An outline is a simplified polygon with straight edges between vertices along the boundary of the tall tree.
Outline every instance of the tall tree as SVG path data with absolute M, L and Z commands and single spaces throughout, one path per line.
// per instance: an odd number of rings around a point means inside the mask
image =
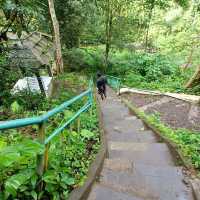
M 52 0 L 48 0 L 49 8 L 50 13 L 52 21 L 54 32 L 54 39 L 56 51 L 56 70 L 57 74 L 62 73 L 64 71 L 63 67 L 63 63 L 61 47 L 60 36 L 59 26 L 56 15 L 54 5 L 54 1 Z
M 96 9 L 95 2 L 97 0 L 56 0 L 55 3 L 55 8 L 57 17 L 60 27 L 62 27 L 62 30 L 60 30 L 62 44 L 67 48 L 78 48 L 81 42 L 81 35 L 83 34 L 84 30 L 89 23 L 89 19 L 91 15 L 96 14 L 96 12 L 95 7 Z M 94 30 L 98 27 L 93 26 L 93 30 Z
M 147 51 L 149 36 L 149 31 L 150 25 L 152 18 L 153 12 L 155 5 L 156 1 L 155 3 L 155 0 L 150 0 L 147 5 L 148 9 L 148 18 L 146 30 L 145 39 L 145 51 Z
M 103 4 L 102 5 L 103 12 L 105 17 L 105 69 L 107 69 L 108 65 L 109 51 L 110 53 L 111 46 L 113 39 L 113 35 L 115 26 L 117 26 L 117 28 L 115 30 L 116 33 L 117 31 L 117 29 L 120 30 L 119 22 L 125 15 L 128 19 L 127 14 L 127 10 L 128 10 L 130 5 L 132 2 L 133 1 L 123 0 L 105 0 L 107 1 Z M 114 34 L 116 35 L 118 34 Z M 119 31 L 118 32 L 119 34 Z
M 105 38 L 106 43 L 105 58 L 105 67 L 107 70 L 108 64 L 108 58 L 110 50 L 111 43 L 112 33 L 113 17 L 112 3 L 112 0 L 106 0 L 106 20 L 105 24 L 106 30 L 105 29 L 106 40 Z
M 43 23 L 43 19 L 42 13 L 43 9 L 40 2 L 37 0 L 25 0 L 21 1 L 17 0 L 0 0 L 0 41 L 7 40 L 7 35 L 6 35 L 8 31 L 13 31 L 11 32 L 15 33 L 20 37 L 22 33 L 22 31 L 26 31 L 27 32 L 35 30 L 39 25 L 39 24 Z

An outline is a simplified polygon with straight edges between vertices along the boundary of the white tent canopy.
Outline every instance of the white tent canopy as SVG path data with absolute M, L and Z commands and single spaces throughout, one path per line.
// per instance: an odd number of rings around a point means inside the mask
M 23 79 L 19 79 L 16 83 L 11 92 L 12 94 L 16 94 L 16 93 L 24 90 L 28 90 L 32 92 L 36 92 L 41 93 L 40 89 L 39 84 L 36 77 L 24 77 Z M 50 96 L 52 84 L 52 77 L 46 76 L 41 76 L 41 81 L 42 81 L 46 96 Z

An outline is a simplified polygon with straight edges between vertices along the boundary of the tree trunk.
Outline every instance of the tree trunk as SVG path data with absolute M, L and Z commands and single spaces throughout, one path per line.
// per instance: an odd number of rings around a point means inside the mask
M 105 71 L 108 67 L 108 60 L 110 49 L 111 44 L 112 30 L 112 22 L 113 18 L 111 5 L 110 0 L 107 0 L 106 18 L 106 44 L 105 59 Z
M 187 83 L 185 86 L 185 88 L 190 88 L 199 84 L 200 82 L 200 66 L 198 66 L 195 72 L 191 78 Z
M 192 62 L 192 59 L 194 51 L 194 46 L 191 50 L 191 51 L 186 64 L 183 66 L 183 70 L 186 70 Z
M 147 52 L 149 39 L 149 33 L 150 25 L 153 13 L 153 11 L 155 4 L 155 0 L 153 0 L 150 8 L 148 19 L 149 19 L 147 23 L 146 35 L 145 36 L 145 52 Z
M 148 48 L 148 43 L 149 39 L 148 41 L 149 35 L 149 28 L 150 26 L 149 23 L 146 31 L 145 40 L 145 52 L 147 52 Z
M 52 0 L 48 0 L 49 8 L 50 13 L 52 21 L 54 32 L 54 39 L 56 51 L 56 68 L 57 74 L 62 73 L 64 71 L 63 66 L 63 62 L 61 48 L 60 37 L 59 26 L 56 16 L 54 5 L 54 1 Z

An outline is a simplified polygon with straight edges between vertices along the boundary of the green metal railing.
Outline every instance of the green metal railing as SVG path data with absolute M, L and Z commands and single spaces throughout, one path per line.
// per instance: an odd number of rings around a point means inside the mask
M 48 154 L 49 144 L 52 139 L 56 136 L 58 135 L 67 127 L 78 118 L 80 114 L 86 111 L 92 106 L 93 102 L 93 92 L 92 90 L 93 84 L 92 80 L 90 80 L 89 87 L 90 88 L 86 91 L 68 101 L 65 102 L 59 106 L 55 108 L 40 116 L 28 118 L 19 119 L 7 121 L 0 124 L 0 131 L 8 129 L 12 129 L 17 128 L 33 125 L 38 125 L 39 128 L 38 135 L 39 142 L 45 146 L 45 150 L 44 153 L 37 156 L 37 171 L 38 175 L 42 175 L 45 170 L 47 169 L 48 163 Z M 76 102 L 84 98 L 85 97 L 87 97 L 87 101 L 70 119 L 59 127 L 57 128 L 46 138 L 45 133 L 45 125 L 48 121 L 51 118 L 57 114 L 64 111 L 65 110 L 71 105 Z
M 113 89 L 118 90 L 116 91 L 120 94 L 121 80 L 122 79 L 112 76 L 108 76 L 107 74 L 106 78 L 107 77 L 108 86 L 109 84 Z

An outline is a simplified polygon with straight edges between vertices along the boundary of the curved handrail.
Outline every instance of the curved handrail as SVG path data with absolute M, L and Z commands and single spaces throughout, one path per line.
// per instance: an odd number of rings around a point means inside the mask
M 12 120 L 4 122 L 0 124 L 0 130 L 10 129 L 14 128 L 18 128 L 31 125 L 38 124 L 45 122 L 50 118 L 55 115 L 61 112 L 69 106 L 78 100 L 85 96 L 89 95 L 92 91 L 93 90 L 89 89 L 88 90 L 75 97 L 70 100 L 65 102 L 59 106 L 55 108 L 40 116 L 33 117 L 31 118 L 27 118 Z
M 110 86 L 114 89 L 118 91 L 119 95 L 120 93 L 121 79 L 120 78 L 108 75 L 105 77 L 107 77 L 107 81 Z
M 49 143 L 53 138 L 59 134 L 77 118 L 79 117 L 79 115 L 87 110 L 92 106 L 93 102 L 93 98 L 92 89 L 93 85 L 92 78 L 89 83 L 89 89 L 77 96 L 67 101 L 55 108 L 51 110 L 40 116 L 39 116 L 28 118 L 19 119 L 7 121 L 2 123 L 0 123 L 0 131 L 3 130 L 17 128 L 23 127 L 31 125 L 38 125 L 39 129 L 38 132 L 38 136 L 39 142 L 45 146 L 45 150 L 42 155 L 38 155 L 37 158 L 37 174 L 41 176 L 47 168 L 48 164 L 48 149 Z M 62 125 L 54 130 L 46 139 L 45 136 L 45 122 L 47 122 L 49 118 L 50 118 L 59 113 L 63 111 L 75 102 L 85 97 L 86 97 L 88 98 L 86 103 L 66 122 Z

